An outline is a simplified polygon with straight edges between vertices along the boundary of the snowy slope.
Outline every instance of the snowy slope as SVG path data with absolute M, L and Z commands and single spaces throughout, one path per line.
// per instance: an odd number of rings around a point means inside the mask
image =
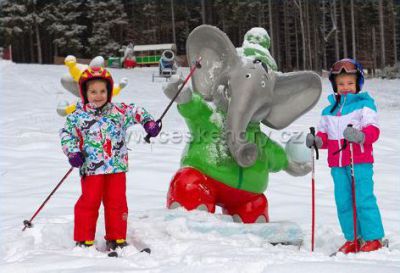
M 400 80 L 367 80 L 365 86 L 376 99 L 382 128 L 380 140 L 375 146 L 375 191 L 381 211 L 387 237 L 390 241 L 390 248 L 367 254 L 328 257 L 343 241 L 336 215 L 331 177 L 326 162 L 326 152 L 321 152 L 321 159 L 316 164 L 317 228 L 315 253 L 310 253 L 311 213 L 311 187 L 310 176 L 295 178 L 283 172 L 270 175 L 270 184 L 266 193 L 270 204 L 270 217 L 272 221 L 294 221 L 300 225 L 304 233 L 304 245 L 300 250 L 292 246 L 271 246 L 261 237 L 256 234 L 220 234 L 216 232 L 191 230 L 191 226 L 200 219 L 219 229 L 228 228 L 219 217 L 200 212 L 187 214 L 182 211 L 172 212 L 165 210 L 166 196 L 169 180 L 178 168 L 180 157 L 185 143 L 178 138 L 188 130 L 174 106 L 164 120 L 164 134 L 150 145 L 142 142 L 143 130 L 139 127 L 134 127 L 129 145 L 130 151 L 130 168 L 127 190 L 129 208 L 128 241 L 132 242 L 134 235 L 141 238 L 153 249 L 150 256 L 144 253 L 137 254 L 133 247 L 129 248 L 125 256 L 119 259 L 108 258 L 96 251 L 76 249 L 72 240 L 73 224 L 73 207 L 80 193 L 79 177 L 76 169 L 34 221 L 34 228 L 21 232 L 23 220 L 29 218 L 70 167 L 60 148 L 58 131 L 63 125 L 63 119 L 56 114 L 56 106 L 60 100 L 74 100 L 61 86 L 58 78 L 68 70 L 63 66 L 14 64 L 0 60 L 0 155 L 0 215 L 1 219 L 0 234 L 0 272 L 130 272 L 134 271 L 151 272 L 307 272 L 400 272 L 400 188 L 399 184 L 400 146 L 398 139 L 400 132 Z M 156 67 L 130 70 L 112 70 L 114 78 L 128 77 L 130 83 L 115 100 L 128 102 L 132 101 L 146 108 L 157 118 L 169 101 L 162 95 L 161 86 L 165 81 L 159 78 L 153 83 L 150 78 Z M 324 94 L 316 107 L 285 130 L 272 132 L 267 128 L 263 128 L 273 139 L 282 143 L 291 135 L 308 130 L 308 126 L 317 125 L 320 111 L 326 104 L 326 97 L 330 92 L 328 81 L 324 79 Z M 97 246 L 104 249 L 104 221 L 102 215 L 98 221 Z

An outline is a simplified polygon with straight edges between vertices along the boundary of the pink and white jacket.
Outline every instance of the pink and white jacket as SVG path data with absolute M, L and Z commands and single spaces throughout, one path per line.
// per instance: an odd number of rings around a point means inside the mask
M 321 138 L 323 142 L 321 149 L 328 149 L 328 161 L 329 167 L 341 167 L 350 165 L 350 145 L 346 145 L 346 148 L 335 154 L 335 152 L 342 148 L 344 144 L 343 132 L 350 123 L 355 128 L 361 130 L 365 135 L 364 143 L 360 144 L 353 144 L 354 158 L 354 164 L 365 163 L 374 163 L 372 144 L 379 138 L 379 129 L 377 111 L 375 103 L 372 97 L 366 92 L 356 94 L 348 94 L 344 96 L 340 96 L 340 102 L 336 109 L 331 114 L 331 110 L 335 104 L 335 97 L 333 94 L 327 97 L 330 103 L 322 112 L 322 116 L 318 128 L 317 136 Z

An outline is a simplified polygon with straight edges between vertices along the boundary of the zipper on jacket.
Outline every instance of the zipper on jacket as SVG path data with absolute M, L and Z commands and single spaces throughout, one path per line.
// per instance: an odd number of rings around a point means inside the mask
M 340 108 L 339 109 L 340 116 L 342 114 L 342 110 L 346 101 L 347 97 L 348 96 L 344 96 L 344 99 L 342 104 Z M 342 167 L 342 155 L 343 151 L 342 149 L 339 153 L 339 167 Z M 343 148 L 341 146 L 341 142 L 339 138 L 338 141 L 338 145 L 339 149 Z M 340 129 L 340 122 L 338 122 L 338 133 Z

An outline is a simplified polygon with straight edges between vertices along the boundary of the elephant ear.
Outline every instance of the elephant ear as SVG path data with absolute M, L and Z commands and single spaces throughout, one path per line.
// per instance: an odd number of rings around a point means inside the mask
M 201 25 L 193 30 L 188 37 L 186 44 L 188 63 L 191 64 L 201 56 L 201 68 L 196 70 L 192 77 L 192 83 L 194 91 L 200 93 L 205 100 L 212 100 L 212 90 L 215 84 L 219 84 L 220 76 L 237 64 L 240 60 L 235 48 L 227 35 L 216 27 L 208 25 Z
M 61 81 L 62 86 L 71 93 L 77 97 L 80 97 L 79 87 L 77 82 L 68 74 L 66 74 L 62 76 Z
M 302 115 L 310 110 L 318 101 L 322 92 L 322 84 L 319 75 L 310 71 L 304 71 L 302 72 L 295 72 L 280 74 L 276 74 L 275 86 L 273 92 L 273 97 L 269 114 L 262 122 L 262 123 L 271 128 L 276 129 L 282 129 L 286 127 Z

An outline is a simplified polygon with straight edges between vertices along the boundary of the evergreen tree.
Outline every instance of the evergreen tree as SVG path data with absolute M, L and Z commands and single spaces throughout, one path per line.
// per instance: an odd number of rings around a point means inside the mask
M 78 24 L 77 22 L 82 13 L 80 7 L 82 2 L 78 0 L 72 0 L 64 1 L 58 0 L 56 1 L 52 1 L 45 5 L 40 14 L 44 21 L 43 23 L 44 27 L 49 34 L 54 46 L 54 56 L 65 56 L 69 54 L 80 56 L 84 46 L 82 42 L 82 36 L 88 27 Z
M 98 55 L 107 56 L 118 55 L 118 52 L 124 41 L 125 30 L 128 23 L 126 14 L 121 0 L 92 0 L 88 2 L 88 16 L 92 23 L 90 36 L 88 40 L 90 47 L 90 53 L 94 56 Z
M 34 28 L 42 21 L 35 11 L 36 2 L 28 0 L 19 0 L 15 1 L 8 0 L 1 2 L 1 7 L 3 14 L 2 18 L 0 18 L 5 38 L 5 41 L 13 46 L 13 59 L 22 62 L 34 62 L 39 54 L 39 62 L 41 62 L 41 50 L 37 46 L 40 42 L 39 37 L 38 28 Z M 35 45 L 38 50 L 35 52 Z

